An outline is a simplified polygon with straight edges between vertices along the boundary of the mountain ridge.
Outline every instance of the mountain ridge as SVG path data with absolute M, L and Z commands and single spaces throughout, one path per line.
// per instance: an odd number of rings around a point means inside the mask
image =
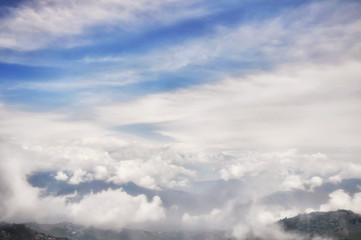
M 333 239 L 352 240 L 361 239 L 361 215 L 355 213 L 349 210 L 341 209 L 336 211 L 322 212 L 314 212 L 306 214 L 300 214 L 294 217 L 290 218 L 284 218 L 278 222 L 286 232 L 290 232 L 295 233 L 301 235 L 306 239 L 312 239 L 317 236 L 329 238 Z

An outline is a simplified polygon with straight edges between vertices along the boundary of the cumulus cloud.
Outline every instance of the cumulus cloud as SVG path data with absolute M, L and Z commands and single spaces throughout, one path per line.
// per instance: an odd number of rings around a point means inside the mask
M 313 191 L 315 187 L 318 187 L 322 185 L 323 184 L 323 180 L 322 178 L 318 176 L 315 176 L 313 177 L 309 180 L 307 182 L 309 185 L 310 190 Z
M 69 180 L 68 182 L 71 184 L 76 184 L 74 185 L 81 183 L 79 182 L 83 182 L 87 180 L 92 180 L 91 175 L 87 174 L 86 173 L 85 171 L 81 169 L 78 169 L 74 171 L 72 176 Z
M 332 183 L 339 183 L 343 180 L 342 179 L 339 175 L 335 175 L 330 177 L 329 177 L 328 181 L 330 181 Z
M 41 153 L 50 156 L 57 162 L 57 159 L 61 158 L 63 163 L 61 170 L 57 172 L 55 179 L 60 180 L 66 180 L 71 184 L 77 184 L 94 180 L 101 180 L 118 184 L 123 184 L 131 182 L 143 187 L 153 189 L 159 189 L 165 187 L 172 187 L 185 185 L 188 181 L 196 176 L 196 172 L 188 167 L 183 167 L 183 162 L 179 160 L 182 153 L 171 149 L 165 150 L 157 146 L 149 146 L 138 144 L 119 145 L 116 150 L 109 146 L 97 147 L 88 152 L 90 146 L 86 144 L 76 145 L 72 142 L 66 143 L 65 141 L 62 145 L 48 146 L 43 147 Z M 78 151 L 82 154 L 80 158 L 76 155 Z M 102 154 L 108 151 L 112 153 Z M 70 147 L 71 151 L 68 153 Z
M 162 187 L 172 187 L 185 184 L 189 178 L 195 177 L 195 171 L 183 166 L 183 162 L 189 162 L 194 159 L 186 160 L 198 155 L 185 149 L 181 151 L 170 144 L 151 144 L 136 137 L 122 134 L 116 131 L 111 131 L 93 121 L 73 121 L 67 120 L 67 114 L 45 113 L 43 114 L 12 110 L 4 106 L 0 110 L 3 116 L 9 116 L 0 120 L 4 127 L 0 127 L 0 133 L 6 141 L 10 141 L 33 154 L 43 156 L 29 163 L 31 171 L 57 171 L 56 180 L 66 180 L 71 184 L 77 184 L 88 181 L 97 180 L 111 181 L 118 184 L 126 183 L 132 181 L 141 186 L 154 189 L 158 189 Z M 49 159 L 43 162 L 45 158 Z M 21 124 L 24 120 L 25 124 Z
M 141 186 L 153 189 L 158 189 L 160 184 L 160 186 L 164 186 L 173 187 L 178 185 L 182 185 L 182 177 L 177 182 L 177 175 L 181 177 L 181 175 L 190 176 L 194 176 L 195 172 L 173 164 L 168 160 L 158 157 L 147 160 L 141 160 L 137 159 L 120 161 L 114 165 L 116 171 L 115 175 L 108 180 L 118 183 L 126 183 L 131 181 Z
M 357 193 L 352 196 L 351 196 L 343 190 L 341 189 L 331 193 L 329 196 L 330 198 L 329 202 L 320 206 L 320 211 L 332 211 L 340 209 L 344 209 L 351 210 L 357 213 L 361 214 L 361 193 Z
M 55 179 L 76 185 L 82 182 L 95 180 L 112 181 L 119 183 L 135 182 L 142 186 L 159 189 L 160 187 L 173 186 L 186 182 L 188 178 L 194 176 L 194 171 L 186 169 L 180 165 L 181 155 L 177 152 L 158 151 L 163 148 L 159 146 L 135 143 L 131 140 L 124 140 L 118 135 L 112 134 L 107 130 L 89 122 L 85 124 L 75 121 L 68 121 L 65 114 L 35 113 L 10 109 L 2 104 L 0 110 L 3 116 L 9 116 L 1 119 L 0 133 L 1 137 L 0 152 L 0 193 L 2 197 L 0 201 L 1 220 L 21 222 L 27 221 L 50 222 L 69 221 L 81 224 L 98 226 L 104 228 L 120 229 L 128 224 L 162 220 L 165 216 L 165 210 L 159 197 L 155 197 L 149 202 L 145 195 L 131 196 L 120 189 L 114 190 L 108 190 L 83 196 L 78 202 L 73 202 L 77 195 L 54 196 L 50 195 L 46 196 L 43 189 L 35 188 L 28 183 L 27 177 L 36 172 L 49 171 L 56 171 Z M 94 203 L 99 207 L 94 209 Z M 100 217 L 105 212 L 110 213 Z M 24 121 L 28 124 L 19 124 Z
M 94 172 L 94 178 L 97 180 L 105 180 L 108 175 L 108 172 L 106 167 L 104 166 L 95 166 L 94 170 L 95 174 Z
M 60 181 L 64 181 L 68 180 L 68 178 L 67 174 L 62 171 L 58 171 L 55 177 L 54 177 L 55 179 Z
M 120 189 L 115 190 L 105 190 L 99 193 L 87 195 L 78 203 L 69 204 L 67 208 L 71 217 L 76 221 L 74 222 L 87 226 L 96 226 L 107 229 L 120 229 L 130 223 L 143 223 L 149 221 L 156 221 L 165 217 L 165 213 L 162 207 L 162 202 L 160 198 L 156 196 L 151 202 L 148 202 L 145 195 L 140 195 L 133 197 L 124 192 Z
M 304 190 L 305 189 L 303 185 L 303 183 L 300 177 L 301 176 L 293 175 L 289 175 L 291 176 L 287 176 L 285 180 L 283 181 L 282 186 L 285 190 L 296 189 Z
M 131 196 L 126 193 L 121 189 L 113 190 L 105 190 L 96 194 L 92 193 L 83 197 L 80 201 L 76 202 L 70 201 L 76 195 L 54 196 L 43 196 L 42 190 L 31 186 L 27 181 L 26 175 L 30 173 L 28 169 L 24 168 L 30 156 L 28 152 L 15 145 L 1 143 L 0 148 L 1 159 L 0 164 L 0 188 L 1 198 L 0 203 L 1 221 L 8 221 L 23 222 L 28 221 L 51 222 L 70 221 L 76 223 L 95 226 L 108 229 L 120 229 L 129 224 L 136 223 L 142 223 L 150 221 L 157 221 L 164 218 L 165 214 L 161 199 L 155 195 L 152 201 L 148 201 L 145 195 Z M 60 172 L 56 175 L 64 180 L 66 175 Z M 76 176 L 83 175 L 82 173 Z
M 242 178 L 244 175 L 246 171 L 251 171 L 248 169 L 246 169 L 246 167 L 240 163 L 236 163 L 236 164 L 229 165 L 222 169 L 221 168 L 220 174 L 221 178 L 225 180 L 233 179 L 238 178 Z

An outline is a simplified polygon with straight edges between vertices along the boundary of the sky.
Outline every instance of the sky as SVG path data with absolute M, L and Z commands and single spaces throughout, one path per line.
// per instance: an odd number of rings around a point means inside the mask
M 112 229 L 118 229 L 133 224 L 163 221 L 169 217 L 169 210 L 160 196 L 149 199 L 143 194 L 134 196 L 119 188 L 89 193 L 77 201 L 71 201 L 74 195 L 57 196 L 44 193 L 44 189 L 30 184 L 27 177 L 43 172 L 51 174 L 53 180 L 76 186 L 83 183 L 98 181 L 119 185 L 131 182 L 143 188 L 161 192 L 167 189 L 185 189 L 195 182 L 236 180 L 254 187 L 247 193 L 248 199 L 255 199 L 273 192 L 294 190 L 309 191 L 326 183 L 338 183 L 345 179 L 361 177 L 361 23 L 360 2 L 351 0 L 273 0 L 212 1 L 146 0 L 66 0 L 62 1 L 48 0 L 2 0 L 0 4 L 0 154 L 0 215 L 3 221 L 28 221 L 49 222 L 66 221 Z M 361 212 L 357 205 L 361 195 L 350 196 L 341 189 L 330 195 L 330 200 L 319 209 L 349 208 Z M 224 209 L 214 209 L 198 216 L 185 212 L 180 221 L 213 221 Z M 268 213 L 263 218 L 251 222 L 274 220 L 281 216 Z M 240 225 L 233 231 L 240 236 L 248 226 Z M 230 205 L 235 199 L 224 199 Z M 298 213 L 300 209 L 292 209 L 291 213 Z

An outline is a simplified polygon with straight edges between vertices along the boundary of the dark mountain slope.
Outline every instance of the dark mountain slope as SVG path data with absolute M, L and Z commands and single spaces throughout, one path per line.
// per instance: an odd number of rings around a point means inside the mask
M 11 224 L 1 223 L 0 226 L 0 240 L 69 240 L 66 238 L 58 237 L 54 237 L 37 232 L 25 226 L 25 224 Z
M 234 238 L 230 237 L 228 233 L 224 231 L 213 230 L 203 231 L 149 231 L 133 229 L 124 229 L 120 231 L 103 230 L 92 227 L 85 227 L 69 223 L 49 224 L 28 223 L 27 226 L 39 232 L 56 236 L 69 238 L 73 240 L 235 240 Z
M 285 231 L 299 234 L 305 237 L 305 239 L 311 239 L 316 236 L 319 236 L 334 239 L 343 239 L 352 240 L 361 239 L 361 215 L 356 214 L 351 211 L 345 210 L 337 210 L 339 211 L 325 212 L 315 212 L 308 214 L 301 214 L 295 217 L 291 218 L 286 218 L 280 221 L 279 222 Z

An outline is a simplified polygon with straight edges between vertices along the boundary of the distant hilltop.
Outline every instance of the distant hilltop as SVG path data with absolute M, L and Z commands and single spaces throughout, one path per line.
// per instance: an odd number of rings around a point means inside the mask
M 279 221 L 279 224 L 283 227 L 286 232 L 290 232 L 295 233 L 302 236 L 306 239 L 312 239 L 315 237 L 320 237 L 332 239 L 343 239 L 352 240 L 361 239 L 361 215 L 360 215 L 348 210 L 337 210 L 339 211 L 323 212 L 315 212 L 307 214 L 301 214 L 295 217 L 290 218 L 286 218 Z
M 70 223 L 48 224 L 26 223 L 28 224 L 16 224 L 0 223 L 0 240 L 96 240 L 191 240 L 195 239 L 220 240 L 235 240 L 236 238 L 232 237 L 225 231 L 210 230 L 206 231 L 168 231 L 162 232 L 131 229 L 124 229 L 120 232 L 97 229 L 92 227 L 88 228 Z M 282 219 L 276 223 L 282 227 L 285 232 L 290 234 L 290 238 L 281 238 L 283 239 L 312 240 L 310 239 L 345 240 L 361 240 L 361 215 L 348 210 L 339 210 L 328 212 L 315 212 L 307 214 L 301 214 L 295 217 Z M 256 237 L 252 233 L 245 239 L 254 240 L 269 240 L 270 238 L 261 237 Z
M 0 223 L 0 240 L 69 240 L 68 238 L 56 237 L 37 232 L 25 226 L 25 224 L 14 224 Z

